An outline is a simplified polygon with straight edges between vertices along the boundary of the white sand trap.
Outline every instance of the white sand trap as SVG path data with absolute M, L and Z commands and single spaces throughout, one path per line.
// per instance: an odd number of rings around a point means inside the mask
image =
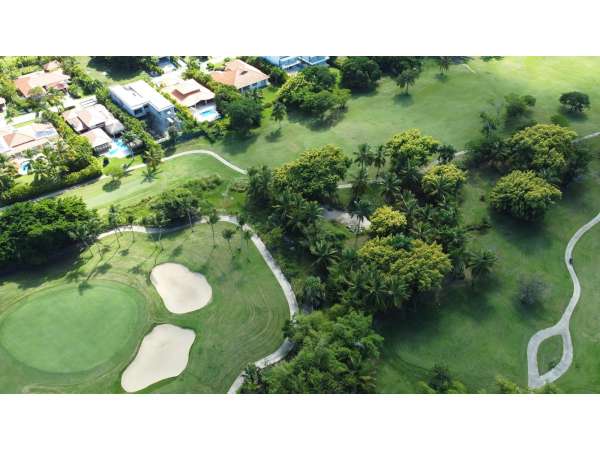
M 162 324 L 154 327 L 152 331 L 145 336 L 135 358 L 122 374 L 121 383 L 124 390 L 128 392 L 136 392 L 164 379 L 175 377 L 182 373 L 187 366 L 190 350 L 195 338 L 195 331 L 168 324 Z
M 212 297 L 212 289 L 210 285 L 202 274 L 190 271 L 188 268 L 180 264 L 172 263 L 164 263 L 153 268 L 150 277 L 151 281 L 162 298 L 167 309 L 171 312 L 177 314 L 182 314 L 197 310 L 207 305 L 210 301 Z

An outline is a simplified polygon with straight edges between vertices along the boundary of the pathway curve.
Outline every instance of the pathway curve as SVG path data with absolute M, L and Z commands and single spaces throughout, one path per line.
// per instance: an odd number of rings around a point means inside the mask
M 595 225 L 600 222 L 600 213 L 590 221 L 577 230 L 568 243 L 565 251 L 564 260 L 573 283 L 573 293 L 569 302 L 559 321 L 554 325 L 550 327 L 539 331 L 530 338 L 527 348 L 528 376 L 528 386 L 533 389 L 539 388 L 548 383 L 554 382 L 568 370 L 573 360 L 573 347 L 569 327 L 570 319 L 575 308 L 580 298 L 581 292 L 581 287 L 572 263 L 573 249 L 581 237 Z M 537 356 L 541 343 L 552 336 L 561 336 L 563 344 L 563 351 L 561 360 L 557 365 L 547 372 L 541 375 L 539 372 Z
M 257 234 L 253 232 L 252 237 L 252 241 L 257 249 L 272 272 L 282 289 L 287 302 L 291 319 L 300 311 L 291 285 L 264 243 Z M 287 337 L 276 351 L 254 363 L 258 368 L 263 368 L 276 363 L 284 359 L 293 347 L 293 344 Z M 101 239 L 119 232 L 135 232 L 147 234 L 157 234 L 161 232 L 160 228 L 147 227 L 134 225 L 132 226 L 125 226 L 114 229 L 99 235 L 97 239 Z M 228 391 L 229 394 L 235 394 L 243 384 L 244 378 L 244 374 L 242 371 L 234 381 Z M 236 216 L 226 215 L 220 215 L 218 220 L 238 225 L 239 224 Z M 163 233 L 169 233 L 188 228 L 187 224 L 161 230 Z M 202 219 L 196 223 L 207 223 L 206 219 Z M 244 229 L 253 230 L 248 225 L 244 225 Z

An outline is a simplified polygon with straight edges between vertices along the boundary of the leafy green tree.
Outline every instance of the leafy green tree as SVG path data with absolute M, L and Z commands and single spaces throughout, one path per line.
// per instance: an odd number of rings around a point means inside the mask
M 401 212 L 396 210 L 389 206 L 382 206 L 384 207 L 377 208 L 370 217 L 371 224 L 370 233 L 377 236 L 388 236 L 402 233 L 405 229 L 407 225 L 407 220 L 405 215 Z
M 547 210 L 562 196 L 561 191 L 531 171 L 517 171 L 512 172 L 499 180 L 489 195 L 491 205 L 496 211 L 507 213 L 516 218 L 529 221 L 534 221 L 542 218 Z
M 423 136 L 418 129 L 410 129 L 395 135 L 384 145 L 389 155 L 392 167 L 398 174 L 409 164 L 417 168 L 424 166 L 427 162 L 430 155 L 436 152 L 441 144 L 440 142 L 429 136 Z
M 351 160 L 344 154 L 341 148 L 331 145 L 327 145 L 321 148 L 309 150 L 302 153 L 298 159 L 275 169 L 273 180 L 275 189 L 279 191 L 286 189 L 299 193 L 308 200 L 323 200 L 333 197 L 337 191 L 337 185 L 345 176 L 347 171 L 351 164 Z
M 404 90 L 404 94 L 408 95 L 409 88 L 415 84 L 421 73 L 420 68 L 413 67 L 409 69 L 405 70 L 398 75 L 396 79 L 396 83 Z
M 281 123 L 285 118 L 287 114 L 287 109 L 285 105 L 285 104 L 280 101 L 276 101 L 273 105 L 271 116 L 272 119 L 279 123 L 279 129 L 281 129 Z
M 401 73 L 409 69 L 415 68 L 420 70 L 423 63 L 423 57 L 391 56 L 374 56 L 369 57 L 378 64 L 382 72 L 392 77 L 396 77 Z
M 264 165 L 259 168 L 253 167 L 248 170 L 249 181 L 247 191 L 247 198 L 249 203 L 254 206 L 258 206 L 263 208 L 270 204 L 273 196 L 272 188 L 273 182 L 273 174 L 270 168 Z
M 443 144 L 438 147 L 437 151 L 438 155 L 438 162 L 441 164 L 447 164 L 451 162 L 455 157 L 456 153 L 456 149 L 451 145 L 447 144 Z
M 107 167 L 104 172 L 107 175 L 111 178 L 111 182 L 114 183 L 118 183 L 126 174 L 126 173 L 122 165 L 114 165 L 114 164 Z
M 328 66 L 308 66 L 300 71 L 305 80 L 312 85 L 314 90 L 329 90 L 333 89 L 336 83 L 336 78 Z
M 247 95 L 244 95 L 239 98 L 229 102 L 225 108 L 225 113 L 229 119 L 229 128 L 242 134 L 247 134 L 252 129 L 260 126 L 263 108 L 261 102 Z
M 535 97 L 528 95 L 519 95 L 512 93 L 505 96 L 505 102 L 506 120 L 509 122 L 514 121 L 531 112 L 531 108 L 535 107 L 536 101 Z
M 0 193 L 8 190 L 15 185 L 15 179 L 18 173 L 15 165 L 4 155 L 0 153 Z
M 582 113 L 584 109 L 590 109 L 590 101 L 588 95 L 577 91 L 572 92 L 564 93 L 560 96 L 559 100 L 562 105 L 571 113 Z
M 150 206 L 153 211 L 162 213 L 167 220 L 169 224 L 187 220 L 191 226 L 194 219 L 198 213 L 199 201 L 188 188 L 178 187 L 162 192 L 157 199 L 152 202 Z
M 422 186 L 425 193 L 435 198 L 444 198 L 448 195 L 455 195 L 459 190 L 466 180 L 466 173 L 453 164 L 439 164 L 428 170 L 422 178 Z
M 381 78 L 381 71 L 377 63 L 369 58 L 365 57 L 348 57 L 342 64 L 340 69 L 341 73 L 341 85 L 355 91 L 367 91 L 373 89 L 376 85 L 377 81 Z

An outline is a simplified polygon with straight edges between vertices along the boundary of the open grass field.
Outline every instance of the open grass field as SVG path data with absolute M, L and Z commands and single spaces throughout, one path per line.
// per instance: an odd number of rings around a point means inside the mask
M 196 148 L 211 148 L 242 167 L 264 164 L 274 167 L 296 158 L 303 150 L 326 144 L 338 144 L 349 154 L 355 151 L 358 145 L 365 142 L 375 145 L 385 142 L 394 134 L 412 127 L 420 128 L 424 133 L 460 148 L 468 141 L 478 136 L 480 127 L 479 112 L 487 108 L 489 99 L 499 102 L 509 93 L 530 94 L 537 98 L 533 119 L 539 122 L 549 122 L 551 116 L 560 112 L 558 98 L 562 93 L 573 90 L 581 90 L 590 96 L 592 107 L 585 116 L 572 121 L 573 128 L 582 136 L 600 130 L 600 106 L 600 85 L 596 76 L 600 68 L 600 57 L 506 57 L 500 60 L 484 61 L 475 57 L 468 63 L 469 68 L 463 65 L 452 65 L 447 78 L 442 81 L 437 77 L 438 69 L 430 63 L 406 98 L 401 94 L 401 89 L 389 78 L 382 79 L 376 91 L 368 94 L 354 95 L 348 103 L 348 109 L 341 120 L 331 126 L 314 126 L 309 119 L 292 115 L 282 122 L 282 133 L 277 135 L 278 125 L 270 120 L 270 110 L 265 111 L 263 125 L 246 140 L 233 136 L 212 145 L 201 138 L 180 145 L 181 150 Z
M 572 285 L 563 261 L 566 244 L 575 231 L 600 211 L 599 141 L 595 138 L 593 144 L 595 158 L 587 175 L 567 188 L 563 200 L 550 210 L 545 220 L 539 225 L 522 224 L 489 213 L 485 202 L 479 200 L 492 186 L 494 176 L 487 173 L 472 172 L 465 189 L 463 211 L 465 223 L 476 222 L 488 214 L 493 227 L 485 234 L 472 234 L 472 246 L 495 250 L 499 259 L 497 266 L 489 280 L 471 285 L 467 282 L 457 283 L 441 293 L 439 306 L 430 302 L 414 312 L 378 320 L 377 327 L 385 339 L 378 379 L 378 391 L 383 392 L 414 392 L 416 382 L 427 379 L 429 371 L 434 364 L 444 364 L 472 391 L 483 389 L 493 393 L 496 375 L 502 375 L 525 387 L 527 383 L 526 349 L 529 338 L 537 331 L 552 325 L 559 319 L 572 293 Z M 596 270 L 598 262 L 600 230 L 594 229 L 576 246 L 574 260 L 581 281 L 583 294 L 571 322 L 575 356 L 571 369 L 555 384 L 566 391 L 598 391 L 600 378 L 600 349 L 597 344 L 600 338 L 600 303 L 597 298 L 600 288 Z M 515 299 L 519 279 L 524 275 L 535 275 L 546 283 L 547 291 L 542 305 L 532 309 L 523 307 Z M 539 360 L 544 362 L 540 369 L 547 370 L 549 362 L 560 360 L 561 346 L 549 341 L 540 348 Z
M 145 235 L 126 233 L 118 239 L 112 235 L 93 246 L 93 254 L 65 257 L 39 270 L 22 272 L 0 280 L 0 393 L 21 392 L 121 392 L 120 374 L 133 358 L 142 339 L 156 324 L 168 323 L 195 330 L 196 336 L 186 370 L 178 378 L 162 381 L 145 390 L 151 392 L 190 393 L 224 393 L 245 365 L 274 351 L 283 342 L 282 328 L 289 314 L 285 298 L 275 278 L 253 245 L 238 254 L 239 240 L 234 238 L 232 245 L 236 256 L 232 259 L 220 230 L 231 225 L 219 223 L 216 227 L 217 247 L 213 248 L 210 225 L 197 225 L 193 232 L 187 230 L 163 236 L 162 251 L 153 238 Z M 169 313 L 148 278 L 153 266 L 166 262 L 177 262 L 205 275 L 213 290 L 213 301 L 203 309 L 182 316 Z
M 139 79 L 143 79 L 149 76 L 143 71 L 116 70 L 113 68 L 107 67 L 103 64 L 94 60 L 89 56 L 77 56 L 76 58 L 79 63 L 90 76 L 108 85 L 115 84 L 125 84 Z
M 117 184 L 112 183 L 107 177 L 68 191 L 62 196 L 81 196 L 90 207 L 97 209 L 101 212 L 105 212 L 111 204 L 118 204 L 122 206 L 133 205 L 150 196 L 156 196 L 162 191 L 182 185 L 191 180 L 212 175 L 219 175 L 223 180 L 222 184 L 208 195 L 207 199 L 220 209 L 235 211 L 241 201 L 241 194 L 230 190 L 231 183 L 239 179 L 243 180 L 244 176 L 233 171 L 211 157 L 206 155 L 190 155 L 167 161 L 160 165 L 157 173 L 152 177 L 147 177 L 145 169 L 138 169 L 128 174 Z

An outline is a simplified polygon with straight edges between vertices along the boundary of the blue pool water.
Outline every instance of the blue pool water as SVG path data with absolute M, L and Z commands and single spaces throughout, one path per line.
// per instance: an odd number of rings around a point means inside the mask
M 213 108 L 209 108 L 202 110 L 196 112 L 197 116 L 196 118 L 201 121 L 212 121 L 217 119 L 220 117 L 215 107 L 211 107 Z
M 117 158 L 123 158 L 131 156 L 132 152 L 126 144 L 120 139 L 115 139 L 117 140 L 113 140 L 113 144 L 112 146 L 105 155 L 110 158 L 114 157 Z
M 31 161 L 27 160 L 22 162 L 21 163 L 19 167 L 19 173 L 22 175 L 27 175 L 31 167 L 30 162 Z

